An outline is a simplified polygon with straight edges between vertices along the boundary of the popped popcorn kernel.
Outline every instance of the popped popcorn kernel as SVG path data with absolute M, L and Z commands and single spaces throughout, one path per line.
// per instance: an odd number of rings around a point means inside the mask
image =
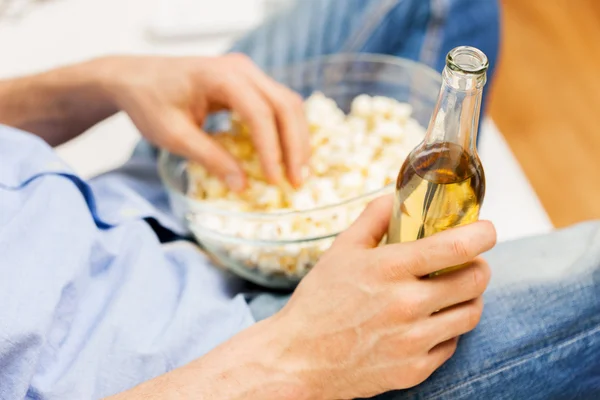
M 194 214 L 192 218 L 196 225 L 209 231 L 245 240 L 244 244 L 219 244 L 220 252 L 246 268 L 255 269 L 265 274 L 282 274 L 293 277 L 300 277 L 306 274 L 331 245 L 336 235 L 348 227 L 358 216 L 373 197 L 366 196 L 359 201 L 329 208 L 324 207 L 376 192 L 395 181 L 399 169 L 410 151 L 424 139 L 425 129 L 411 116 L 413 111 L 411 104 L 399 102 L 394 99 L 380 96 L 358 95 L 350 105 L 350 112 L 347 116 L 335 102 L 317 91 L 305 101 L 304 107 L 309 126 L 311 157 L 307 166 L 302 169 L 303 186 L 296 190 L 287 183 L 272 185 L 267 182 L 248 127 L 236 116 L 232 116 L 231 131 L 213 135 L 216 141 L 238 159 L 248 178 L 248 188 L 242 193 L 233 193 L 201 165 L 190 162 L 187 169 L 189 180 L 188 196 L 225 211 L 257 213 L 290 212 L 320 209 L 310 213 L 293 213 L 265 219 L 251 217 L 240 219 L 225 212 L 210 215 Z M 265 245 L 264 242 L 294 241 L 299 243 Z M 206 241 L 211 241 L 211 236 L 206 234 Z M 255 245 L 252 241 L 265 241 Z

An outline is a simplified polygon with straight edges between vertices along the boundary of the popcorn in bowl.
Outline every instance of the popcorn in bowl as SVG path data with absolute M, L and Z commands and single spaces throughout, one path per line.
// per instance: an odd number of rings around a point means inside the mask
M 266 275 L 277 274 L 298 278 L 304 276 L 338 235 L 354 221 L 370 200 L 382 194 L 385 186 L 391 191 L 399 169 L 409 152 L 424 138 L 425 129 L 411 117 L 412 106 L 386 97 L 359 95 L 352 101 L 350 113 L 346 115 L 333 100 L 318 92 L 305 100 L 305 109 L 310 131 L 310 141 L 312 152 L 303 187 L 296 190 L 286 183 L 279 186 L 267 184 L 247 129 L 243 124 L 234 121 L 232 132 L 215 134 L 214 138 L 239 159 L 248 177 L 248 188 L 242 193 L 232 192 L 217 178 L 208 174 L 205 168 L 195 163 L 188 163 L 188 196 L 217 212 L 195 212 L 190 215 L 190 224 L 199 241 L 222 259 L 232 260 L 250 270 L 257 270 Z

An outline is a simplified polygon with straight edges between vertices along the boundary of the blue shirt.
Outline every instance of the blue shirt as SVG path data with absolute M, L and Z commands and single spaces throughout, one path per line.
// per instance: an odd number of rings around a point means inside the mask
M 248 306 L 240 292 L 241 283 L 208 263 L 207 259 L 193 243 L 178 238 L 186 231 L 170 214 L 166 196 L 158 178 L 154 158 L 149 147 L 141 147 L 123 168 L 87 182 L 78 177 L 45 142 L 33 135 L 0 125 L 0 399 L 80 399 L 97 398 L 119 392 L 197 358 L 254 322 Z

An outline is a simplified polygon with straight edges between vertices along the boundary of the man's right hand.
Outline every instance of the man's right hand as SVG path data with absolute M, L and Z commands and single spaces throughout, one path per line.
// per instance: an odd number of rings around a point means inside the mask
M 480 319 L 483 307 L 482 296 L 490 278 L 489 266 L 478 255 L 494 246 L 496 239 L 494 227 L 488 222 L 480 222 L 441 233 L 415 242 L 377 247 L 388 227 L 392 206 L 391 196 L 372 202 L 351 228 L 341 235 L 299 286 L 287 305 L 280 312 L 242 332 L 200 359 L 110 399 L 115 400 L 153 399 L 312 399 L 348 399 L 373 396 L 386 391 L 409 388 L 419 384 L 451 357 L 457 347 L 457 337 L 475 328 Z M 431 273 L 448 267 L 463 264 L 464 268 L 432 278 L 425 278 Z
M 392 205 L 390 196 L 374 201 L 349 230 L 342 234 L 310 274 L 303 280 L 285 308 L 271 319 L 279 327 L 278 336 L 287 338 L 282 364 L 290 374 L 302 377 L 315 394 L 314 398 L 331 399 L 367 397 L 387 391 L 412 387 L 422 382 L 454 354 L 459 336 L 475 328 L 480 319 L 483 307 L 482 295 L 490 279 L 490 270 L 485 261 L 477 256 L 493 247 L 496 240 L 495 228 L 488 222 L 479 222 L 414 242 L 376 247 L 387 230 Z M 424 277 L 433 272 L 466 262 L 465 268 L 430 279 Z

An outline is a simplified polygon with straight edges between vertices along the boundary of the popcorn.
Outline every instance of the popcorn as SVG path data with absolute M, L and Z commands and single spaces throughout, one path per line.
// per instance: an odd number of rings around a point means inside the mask
M 316 206 L 316 202 L 313 197 L 313 193 L 310 192 L 308 188 L 304 188 L 292 194 L 290 200 L 290 204 L 293 209 L 298 210 L 308 210 L 313 208 Z
M 341 192 L 346 195 L 343 197 L 350 197 L 352 193 L 360 193 L 360 189 L 364 184 L 364 178 L 360 172 L 356 171 L 351 171 L 340 176 L 337 184 Z
M 208 176 L 204 181 L 202 186 L 205 192 L 206 198 L 220 198 L 224 197 L 227 193 L 227 188 L 223 182 L 216 177 Z
M 232 119 L 232 131 L 214 135 L 215 140 L 237 158 L 248 177 L 248 189 L 242 193 L 230 192 L 223 183 L 198 164 L 190 163 L 188 167 L 189 184 L 188 195 L 221 210 L 268 213 L 266 217 L 242 219 L 223 212 L 210 214 L 200 211 L 191 216 L 196 227 L 203 228 L 195 232 L 201 242 L 209 243 L 224 256 L 250 269 L 255 269 L 266 275 L 279 274 L 298 278 L 306 274 L 333 242 L 335 236 L 349 226 L 360 214 L 371 197 L 336 207 L 325 208 L 308 213 L 292 213 L 296 211 L 321 208 L 377 191 L 395 181 L 399 168 L 408 154 L 424 138 L 425 130 L 416 120 L 411 118 L 412 106 L 387 97 L 359 95 L 352 102 L 349 116 L 339 109 L 334 101 L 317 92 L 306 100 L 304 106 L 309 125 L 312 154 L 309 164 L 302 172 L 304 186 L 295 190 L 288 184 L 272 185 L 267 182 L 257 154 L 254 150 L 250 131 L 235 115 Z M 269 243 L 243 244 L 218 240 L 210 231 L 249 241 L 265 241 Z M 291 213 L 268 215 L 274 211 Z M 284 243 L 295 240 L 300 243 Z
M 312 186 L 313 198 L 319 198 L 321 204 L 333 204 L 337 203 L 341 200 L 337 191 L 336 190 L 333 180 L 324 178 L 316 178 Z
M 352 165 L 356 167 L 357 171 L 359 170 L 364 173 L 364 172 L 369 166 L 373 161 L 375 152 L 374 148 L 364 146 L 366 147 L 361 147 L 356 150 L 352 159 Z
M 391 115 L 394 106 L 396 102 L 392 99 L 380 96 L 376 96 L 372 98 L 371 105 L 371 111 L 373 115 L 378 116 L 382 116 L 387 117 Z
M 367 131 L 368 127 L 368 123 L 367 119 L 358 116 L 354 112 L 347 118 L 346 122 L 350 131 L 355 135 L 360 135 L 360 134 L 364 135 Z
M 372 115 L 372 98 L 365 94 L 356 97 L 353 101 L 351 107 L 351 114 L 359 117 L 368 118 Z
M 396 141 L 401 142 L 404 136 L 404 131 L 403 127 L 396 122 L 384 119 L 380 120 L 379 119 L 375 121 L 373 129 L 372 134 L 381 138 L 388 141 Z

